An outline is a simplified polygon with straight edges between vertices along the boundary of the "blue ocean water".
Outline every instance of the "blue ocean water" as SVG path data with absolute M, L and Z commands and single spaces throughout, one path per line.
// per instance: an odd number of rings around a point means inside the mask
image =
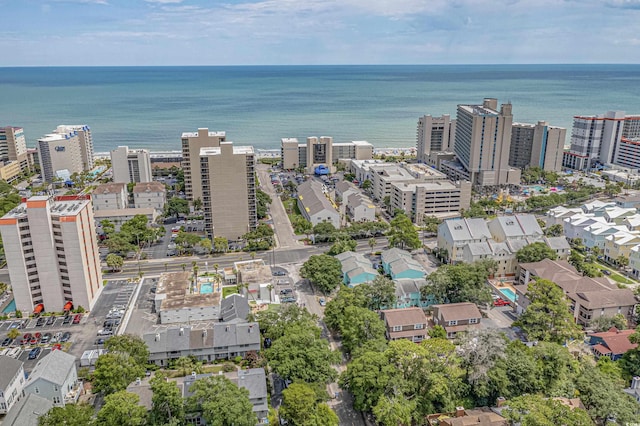
M 604 113 L 608 110 L 623 110 L 629 113 L 640 113 L 640 65 L 454 65 L 448 66 L 272 66 L 186 67 L 106 67 L 0 68 L 0 125 L 24 126 L 28 146 L 34 146 L 37 138 L 51 131 L 59 124 L 88 124 L 92 129 L 96 152 L 107 151 L 119 145 L 141 148 L 180 150 L 180 133 L 202 127 L 227 131 L 227 139 L 239 144 L 250 144 L 258 148 L 278 148 L 282 137 L 333 136 L 335 141 L 367 140 L 378 147 L 406 147 L 415 145 L 417 118 L 425 114 L 455 114 L 457 104 L 480 103 L 484 97 L 496 97 L 501 102 L 512 101 L 515 121 L 536 123 L 539 119 L 571 129 L 573 115 Z

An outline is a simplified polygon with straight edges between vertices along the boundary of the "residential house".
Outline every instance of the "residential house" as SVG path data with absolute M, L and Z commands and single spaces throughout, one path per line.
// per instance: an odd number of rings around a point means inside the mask
M 610 235 L 605 238 L 604 253 L 604 257 L 606 261 L 614 262 L 622 256 L 628 259 L 631 253 L 632 248 L 640 244 L 640 232 L 633 231 L 635 233 L 627 232 L 620 232 Z
M 427 281 L 423 278 L 417 279 L 404 278 L 395 280 L 394 279 L 395 287 L 396 302 L 394 308 L 423 307 L 421 308 L 427 307 L 435 303 L 433 296 L 429 296 L 424 299 L 421 293 L 421 289 L 427 285 Z
M 457 333 L 466 331 L 470 329 L 475 329 L 480 328 L 481 316 L 480 312 L 475 304 L 467 302 L 459 303 L 432 305 L 433 313 L 433 321 L 435 325 L 439 325 L 443 327 L 447 333 L 447 338 L 454 338 Z
M 605 246 L 606 237 L 621 232 L 629 231 L 625 226 L 598 222 L 583 228 L 581 238 L 584 246 L 590 249 L 598 248 L 603 254 Z
M 420 342 L 427 338 L 427 319 L 422 309 L 417 307 L 393 309 L 384 310 L 380 312 L 386 328 L 386 336 L 388 340 L 408 339 L 414 342 Z
M 250 311 L 250 307 L 247 298 L 237 294 L 232 294 L 221 300 L 220 305 L 220 318 L 221 322 L 229 322 L 235 320 L 242 320 L 246 321 Z
M 640 192 L 629 192 L 631 193 L 620 194 L 614 199 L 615 205 L 621 208 L 633 208 L 637 209 L 640 208 Z
M 8 356 L 0 355 L 0 414 L 5 414 L 10 411 L 13 406 L 24 396 L 25 376 L 23 362 Z
M 2 426 L 38 426 L 40 417 L 44 415 L 53 407 L 53 403 L 49 400 L 34 394 L 28 394 L 23 398 L 22 398 L 15 404 L 13 408 L 4 418 L 2 422 Z
M 462 407 L 456 407 L 456 412 L 432 414 L 427 416 L 427 424 L 431 426 L 507 426 L 511 423 L 504 417 L 488 408 L 478 408 L 467 410 Z
M 426 274 L 424 267 L 418 262 L 412 258 L 409 252 L 396 248 L 392 248 L 382 252 L 381 259 L 384 272 L 390 275 L 392 279 L 409 278 L 423 278 Z
M 346 217 L 355 222 L 370 221 L 376 221 L 376 210 L 375 206 L 371 200 L 352 184 L 346 181 L 341 181 L 336 184 L 335 189 L 336 198 L 340 198 L 339 209 L 341 214 Z
M 622 224 L 624 226 L 630 231 L 640 231 L 640 214 L 636 214 L 631 216 L 626 217 Z
M 546 223 L 548 227 L 552 226 L 556 224 L 563 224 L 565 219 L 571 217 L 575 215 L 584 213 L 582 208 L 567 208 L 563 206 L 558 206 L 549 210 L 546 214 Z
M 616 205 L 615 201 L 610 201 L 594 200 L 581 206 L 584 213 L 591 213 L 598 217 L 603 216 L 607 209 L 615 207 Z
M 511 216 L 500 216 L 488 222 L 487 226 L 494 240 L 501 242 L 512 239 L 521 239 L 530 238 L 534 240 L 538 240 L 542 238 L 544 234 L 534 215 L 530 214 L 516 214 Z
M 636 208 L 623 208 L 615 206 L 617 207 L 610 208 L 606 210 L 603 216 L 609 223 L 614 223 L 619 225 L 623 223 L 626 218 L 634 216 L 638 213 Z
M 92 191 L 92 199 L 94 212 L 102 210 L 115 210 L 129 208 L 127 188 L 125 183 L 108 183 L 99 185 Z
M 56 350 L 49 353 L 38 362 L 28 378 L 25 388 L 25 392 L 35 394 L 52 402 L 54 406 L 62 407 L 67 404 L 72 403 L 76 403 L 83 389 L 82 382 L 78 381 L 76 366 L 76 357 L 61 350 Z
M 590 325 L 593 320 L 600 317 L 612 317 L 620 313 L 630 320 L 638 301 L 630 289 L 620 289 L 605 277 L 595 278 L 586 277 L 581 274 L 571 265 L 564 261 L 554 261 L 546 259 L 539 262 L 519 264 L 519 285 L 515 286 L 517 295 L 516 300 L 515 312 L 519 314 L 525 311 L 530 302 L 526 296 L 529 282 L 537 277 L 552 281 L 562 289 L 570 302 L 570 308 L 577 323 L 586 327 Z
M 563 226 L 564 234 L 567 239 L 583 238 L 583 232 L 585 228 L 595 224 L 607 224 L 605 217 L 597 217 L 592 214 L 578 214 L 564 219 Z
M 108 220 L 114 224 L 116 231 L 119 231 L 122 224 L 134 218 L 135 216 L 142 215 L 146 216 L 149 223 L 155 223 L 159 215 L 158 211 L 153 208 L 122 208 L 124 209 L 104 210 L 99 210 L 94 213 L 94 218 L 97 224 L 99 224 L 104 220 Z
M 607 331 L 588 334 L 589 342 L 596 358 L 604 356 L 608 357 L 615 361 L 619 359 L 628 351 L 637 348 L 639 344 L 631 343 L 629 340 L 629 336 L 635 333 L 635 329 L 621 330 L 613 327 Z
M 297 188 L 298 193 L 297 200 L 297 204 L 300 211 L 304 218 L 311 222 L 314 226 L 323 222 L 329 222 L 337 229 L 341 227 L 341 223 L 340 216 L 335 205 L 327 196 L 327 189 L 320 182 L 311 179 L 301 184 Z
M 189 326 L 181 327 L 172 327 L 154 332 L 144 334 L 143 338 L 150 352 L 150 362 L 160 366 L 166 366 L 169 361 L 185 356 L 193 356 L 199 360 L 209 362 L 221 359 L 229 359 L 238 356 L 245 356 L 247 352 L 260 350 L 260 336 L 258 322 L 246 322 L 237 319 L 227 323 L 214 323 L 212 327 L 201 329 L 193 329 Z
M 166 202 L 166 190 L 165 185 L 159 182 L 145 182 L 141 183 L 137 183 L 133 189 L 134 208 L 153 208 L 158 211 L 163 212 Z
M 631 385 L 629 388 L 624 389 L 624 392 L 630 395 L 639 403 L 640 403 L 640 376 L 636 376 L 632 378 Z
M 513 276 L 517 267 L 516 251 L 512 251 L 506 242 L 497 242 L 491 239 L 481 242 L 467 244 L 463 249 L 463 263 L 469 263 L 489 259 L 496 261 L 497 267 L 494 275 L 498 277 Z
M 341 263 L 343 276 L 343 283 L 349 287 L 353 287 L 359 284 L 373 281 L 379 274 L 372 266 L 371 262 L 362 255 L 362 254 L 349 251 L 338 254 L 336 257 Z
M 446 253 L 445 257 L 449 263 L 458 263 L 463 262 L 463 248 L 468 244 L 482 242 L 492 237 L 485 219 L 478 218 L 462 219 L 451 219 L 443 221 L 438 227 L 437 245 L 438 249 Z
M 640 244 L 631 248 L 629 256 L 629 267 L 634 277 L 640 278 Z
M 544 237 L 543 240 L 547 245 L 550 248 L 556 253 L 558 259 L 563 260 L 568 260 L 570 253 L 570 246 L 567 240 L 564 236 L 559 236 L 557 237 Z

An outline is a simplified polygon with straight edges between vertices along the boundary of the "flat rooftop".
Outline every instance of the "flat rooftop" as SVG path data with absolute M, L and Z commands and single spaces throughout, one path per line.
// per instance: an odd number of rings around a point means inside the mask
M 254 260 L 239 262 L 235 262 L 234 265 L 238 273 L 238 281 L 249 284 L 263 284 L 272 282 L 273 278 L 270 266 L 266 265 L 262 259 L 256 259 Z
M 49 201 L 49 211 L 53 217 L 71 217 L 75 216 L 90 203 L 90 199 L 59 200 L 57 201 L 47 196 L 34 196 L 17 206 L 2 217 L 4 219 L 17 219 L 27 217 L 27 208 L 40 208 L 44 207 L 41 203 Z
M 221 155 L 222 149 L 221 147 L 203 147 L 200 151 L 200 156 Z M 251 146 L 233 146 L 233 154 L 253 154 L 255 149 Z M 225 143 L 231 143 L 230 141 Z
M 481 105 L 458 105 L 458 108 L 463 110 L 471 114 L 476 115 L 481 115 L 492 116 L 499 115 L 498 111 L 485 107 Z
M 202 307 L 219 306 L 220 300 L 220 293 L 215 292 L 206 294 L 201 294 L 197 292 L 191 293 L 192 280 L 191 279 L 192 273 L 186 272 L 174 272 L 161 274 L 157 287 L 156 293 L 156 297 L 164 295 L 160 308 L 162 310 L 177 309 L 195 307 Z
M 208 129 L 200 129 L 198 130 L 203 130 L 208 132 L 208 136 L 211 137 L 225 137 L 227 132 L 223 131 L 208 131 Z M 195 132 L 183 132 L 182 134 L 182 138 L 185 138 L 198 137 L 199 133 L 199 131 Z

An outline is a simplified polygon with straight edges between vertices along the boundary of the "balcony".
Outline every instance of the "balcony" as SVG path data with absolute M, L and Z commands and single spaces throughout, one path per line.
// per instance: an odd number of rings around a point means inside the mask
M 84 389 L 83 388 L 83 382 L 79 381 L 74 385 L 74 386 L 71 391 L 64 396 L 64 401 L 65 405 L 68 404 L 73 403 L 77 403 L 78 400 Z

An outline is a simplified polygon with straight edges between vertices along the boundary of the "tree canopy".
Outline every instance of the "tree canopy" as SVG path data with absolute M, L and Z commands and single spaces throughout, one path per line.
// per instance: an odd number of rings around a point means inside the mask
M 206 421 L 207 425 L 216 426 L 256 426 L 257 418 L 253 411 L 253 406 L 249 399 L 249 390 L 239 387 L 223 376 L 218 375 L 197 380 L 189 387 L 192 394 L 186 401 L 187 413 L 201 413 L 202 418 Z
M 399 213 L 391 220 L 388 234 L 389 244 L 392 247 L 398 247 L 402 249 L 406 248 L 412 250 L 416 249 L 422 246 L 418 233 L 418 232 L 409 218 L 403 213 Z
M 176 420 L 182 422 L 185 416 L 184 406 L 184 402 L 181 391 L 178 387 L 176 382 L 165 380 L 166 376 L 157 372 L 150 382 L 151 388 L 153 393 L 152 400 L 152 408 L 149 416 L 152 424 L 163 425 Z
M 448 303 L 471 302 L 479 305 L 492 302 L 491 293 L 486 283 L 488 278 L 496 268 L 496 264 L 494 260 L 482 260 L 470 264 L 442 265 L 427 277 L 428 285 L 421 288 L 421 296 L 425 300 L 431 297 L 439 303 Z
M 97 360 L 92 383 L 94 392 L 102 392 L 108 395 L 116 392 L 125 390 L 127 386 L 137 378 L 144 376 L 145 368 L 141 366 L 127 353 L 112 352 L 101 355 Z
M 535 242 L 524 247 L 517 251 L 516 256 L 519 263 L 525 263 L 538 262 L 544 259 L 557 260 L 557 255 L 555 251 L 549 247 L 543 242 Z
M 95 424 L 95 420 L 92 418 L 94 413 L 93 407 L 87 404 L 67 404 L 63 407 L 53 407 L 45 414 L 38 419 L 38 426 L 47 426 L 76 425 L 91 426 Z
M 288 388 L 283 391 L 283 400 L 282 405 L 279 411 L 280 417 L 288 422 L 287 424 L 294 426 L 336 426 L 339 424 L 337 415 L 329 407 L 326 403 L 318 401 L 317 394 L 312 387 L 304 383 L 293 383 Z
M 329 293 L 339 286 L 342 281 L 342 267 L 339 260 L 331 256 L 322 254 L 323 255 L 312 255 L 303 265 L 300 271 L 301 276 L 308 279 L 324 293 Z
M 96 426 L 142 426 L 147 424 L 147 414 L 146 409 L 138 404 L 139 400 L 139 396 L 135 394 L 127 392 L 123 390 L 106 396 L 104 406 L 98 411 Z
M 580 408 L 571 408 L 559 401 L 549 398 L 545 398 L 540 395 L 526 395 L 514 398 L 509 401 L 508 407 L 505 411 L 505 417 L 524 426 L 554 425 L 575 426 L 587 426 L 593 424 L 587 412 Z
M 175 216 L 176 218 L 181 215 L 188 215 L 190 211 L 189 208 L 189 204 L 187 200 L 176 197 L 172 197 L 166 204 L 164 214 L 168 217 Z

